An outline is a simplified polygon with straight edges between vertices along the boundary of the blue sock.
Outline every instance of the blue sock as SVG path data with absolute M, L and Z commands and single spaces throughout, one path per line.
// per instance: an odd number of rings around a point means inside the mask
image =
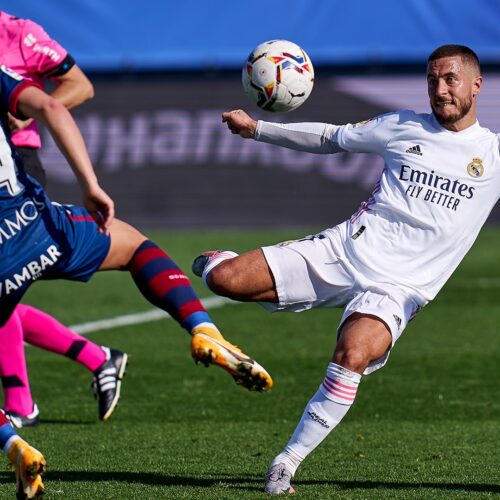
M 3 449 L 8 440 L 12 437 L 17 435 L 17 434 L 13 428 L 9 423 L 0 426 L 0 449 Z

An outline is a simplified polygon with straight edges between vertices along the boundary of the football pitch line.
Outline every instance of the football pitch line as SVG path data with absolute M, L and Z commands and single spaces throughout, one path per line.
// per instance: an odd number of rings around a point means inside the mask
M 98 320 L 72 325 L 69 327 L 73 330 L 82 335 L 93 332 L 103 330 L 155 321 L 172 317 L 161 309 L 152 309 L 144 312 L 129 314 Z M 487 289 L 500 288 L 500 278 L 488 278 L 482 277 L 471 280 L 469 279 L 456 279 L 446 286 L 465 288 L 469 288 L 473 287 Z M 231 304 L 238 304 L 240 303 L 223 297 L 209 297 L 201 300 L 203 305 L 207 310 L 216 308 Z
M 145 323 L 162 319 L 171 318 L 169 314 L 160 309 L 152 309 L 144 312 L 123 315 L 99 320 L 82 323 L 68 326 L 73 330 L 82 335 L 92 332 L 116 328 L 119 327 Z M 231 304 L 237 304 L 239 303 L 223 297 L 209 297 L 201 300 L 202 304 L 207 310 L 216 308 Z

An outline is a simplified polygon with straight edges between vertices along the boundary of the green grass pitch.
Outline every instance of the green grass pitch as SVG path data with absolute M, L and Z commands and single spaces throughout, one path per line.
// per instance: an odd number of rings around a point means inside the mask
M 189 337 L 170 319 L 88 334 L 91 340 L 128 351 L 131 360 L 118 407 L 109 423 L 98 422 L 96 405 L 90 393 L 90 375 L 83 367 L 56 355 L 28 346 L 27 353 L 34 397 L 41 410 L 41 427 L 23 430 L 22 435 L 46 454 L 49 466 L 46 478 L 46 499 L 239 499 L 262 497 L 263 477 L 270 461 L 289 439 L 306 403 L 321 382 L 332 351 L 341 310 L 321 310 L 298 314 L 268 314 L 255 304 L 228 305 L 210 312 L 228 338 L 260 361 L 274 376 L 275 388 L 268 394 L 249 393 L 234 384 L 222 370 L 194 365 L 189 353 Z M 500 230 L 489 228 L 482 233 L 476 245 L 437 299 L 416 317 L 397 344 L 386 367 L 363 380 L 354 406 L 343 422 L 300 468 L 295 479 L 298 498 L 379 499 L 489 498 L 499 496 L 500 393 L 499 389 L 500 343 Z M 69 325 L 151 309 L 134 287 L 128 275 L 116 272 L 99 274 L 87 285 L 66 282 L 36 283 L 25 301 L 43 308 Z M 240 251 L 304 235 L 304 231 L 268 232 L 155 233 L 150 235 L 188 272 L 192 258 L 207 249 L 226 248 Z M 5 469 L 0 472 L 0 498 L 14 498 L 13 474 Z M 196 277 L 192 279 L 201 296 L 210 296 Z

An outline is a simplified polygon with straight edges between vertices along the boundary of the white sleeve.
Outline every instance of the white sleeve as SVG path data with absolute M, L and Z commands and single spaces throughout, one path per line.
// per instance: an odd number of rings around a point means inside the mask
M 342 127 L 337 134 L 339 146 L 349 152 L 366 153 L 375 153 L 383 155 L 388 143 L 397 133 L 402 116 L 405 112 L 397 112 L 380 115 L 370 120 L 354 124 L 348 124 Z
M 336 136 L 339 126 L 322 123 L 304 123 L 282 124 L 267 122 L 258 120 L 255 136 L 255 140 L 281 146 L 300 151 L 322 154 L 334 153 L 344 151 L 339 146 Z
M 399 113 L 389 113 L 357 124 L 335 125 L 323 123 L 304 123 L 282 124 L 267 122 L 259 120 L 256 129 L 255 140 L 307 152 L 323 154 L 335 153 L 344 151 L 353 152 L 378 153 L 382 155 L 389 140 L 395 135 L 397 125 L 399 121 Z

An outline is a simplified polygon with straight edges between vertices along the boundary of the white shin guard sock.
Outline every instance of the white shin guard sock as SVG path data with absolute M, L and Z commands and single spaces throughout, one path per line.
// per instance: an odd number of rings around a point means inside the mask
M 357 389 L 361 379 L 361 375 L 330 362 L 326 376 L 319 389 L 307 405 L 299 423 L 284 450 L 273 460 L 273 464 L 278 463 L 284 463 L 293 475 L 306 456 L 316 448 L 337 425 L 347 413 L 354 401 Z

